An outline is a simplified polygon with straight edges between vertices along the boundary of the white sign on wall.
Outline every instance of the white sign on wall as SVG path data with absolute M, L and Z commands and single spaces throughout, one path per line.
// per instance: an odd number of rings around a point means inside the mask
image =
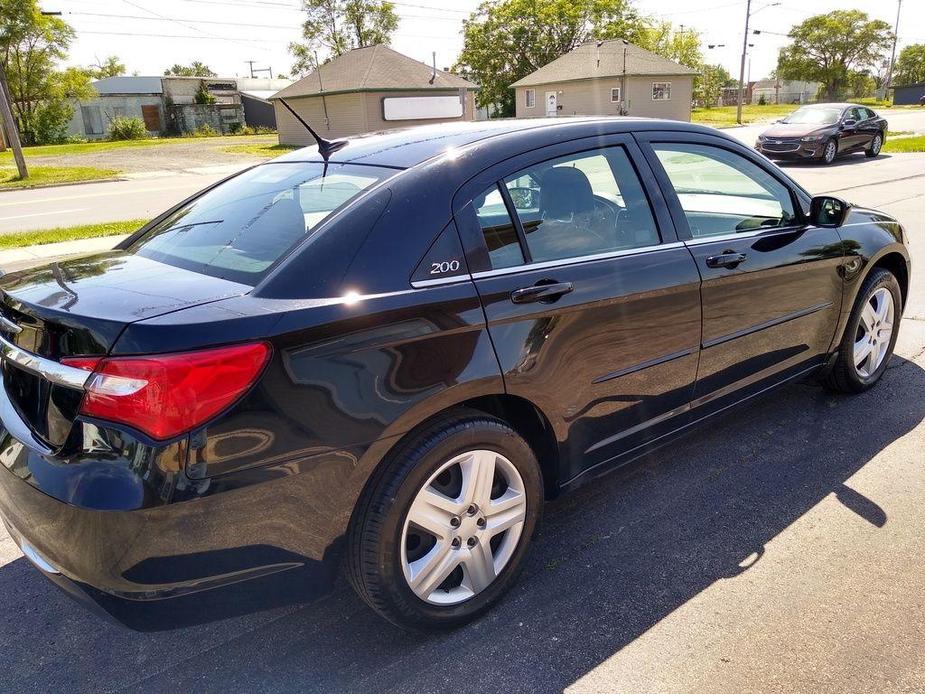
M 463 114 L 463 105 L 459 96 L 452 96 L 395 97 L 387 97 L 383 99 L 383 115 L 385 121 L 461 118 Z

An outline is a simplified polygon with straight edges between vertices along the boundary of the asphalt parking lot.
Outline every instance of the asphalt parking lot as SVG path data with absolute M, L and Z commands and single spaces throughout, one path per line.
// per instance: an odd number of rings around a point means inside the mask
M 793 165 L 786 169 L 812 192 L 834 191 L 857 203 L 880 207 L 908 225 L 916 264 L 911 297 L 893 362 L 879 387 L 858 397 L 832 396 L 811 383 L 790 386 L 550 506 L 520 583 L 497 609 L 466 629 L 435 636 L 406 635 L 377 619 L 343 583 L 318 600 L 177 630 L 139 634 L 101 621 L 63 596 L 23 559 L 10 539 L 0 531 L 0 636 L 0 691 L 437 691 L 800 692 L 804 691 L 925 692 L 925 318 L 925 155 L 885 155 L 871 162 L 858 155 L 827 168 Z

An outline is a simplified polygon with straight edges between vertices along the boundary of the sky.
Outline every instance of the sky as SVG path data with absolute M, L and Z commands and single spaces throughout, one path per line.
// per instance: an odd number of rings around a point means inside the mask
M 254 61 L 254 69 L 272 68 L 274 75 L 291 72 L 292 59 L 286 47 L 300 36 L 301 13 L 299 0 L 40 0 L 43 11 L 59 11 L 78 33 L 67 64 L 88 65 L 116 54 L 132 74 L 157 75 L 173 64 L 201 60 L 223 77 L 250 75 L 249 61 Z M 700 33 L 705 60 L 724 65 L 734 76 L 738 76 L 747 0 L 635 0 L 636 7 L 643 13 Z M 479 5 L 479 0 L 395 0 L 400 23 L 391 44 L 394 49 L 429 64 L 435 51 L 438 68 L 451 67 L 462 48 L 462 21 Z M 838 9 L 858 9 L 894 25 L 898 0 L 777 0 L 753 0 L 750 28 L 762 31 L 760 35 L 749 34 L 750 79 L 765 78 L 775 65 L 778 49 L 787 43 L 785 36 L 790 27 L 808 17 Z M 899 45 L 925 42 L 925 0 L 904 0 L 900 20 Z

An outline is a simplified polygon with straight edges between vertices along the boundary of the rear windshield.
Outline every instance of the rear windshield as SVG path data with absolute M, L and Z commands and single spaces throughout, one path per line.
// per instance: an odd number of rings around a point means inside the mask
M 262 279 L 271 266 L 326 218 L 373 185 L 395 174 L 396 170 L 370 166 L 342 164 L 325 166 L 319 163 L 269 163 L 250 170 L 222 184 L 176 211 L 131 244 L 128 251 L 160 262 L 254 286 Z

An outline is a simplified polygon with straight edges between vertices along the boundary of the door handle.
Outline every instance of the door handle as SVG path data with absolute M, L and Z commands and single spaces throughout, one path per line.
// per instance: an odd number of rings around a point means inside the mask
M 736 267 L 747 259 L 747 255 L 743 253 L 739 253 L 730 251 L 727 251 L 722 254 L 717 256 L 711 256 L 706 259 L 706 265 L 711 268 L 722 268 L 720 267 L 732 268 Z
M 514 290 L 511 294 L 511 301 L 516 304 L 530 303 L 535 302 L 550 303 L 555 301 L 563 295 L 573 291 L 573 286 L 571 282 L 564 282 L 562 283 L 538 283 L 534 285 Z

